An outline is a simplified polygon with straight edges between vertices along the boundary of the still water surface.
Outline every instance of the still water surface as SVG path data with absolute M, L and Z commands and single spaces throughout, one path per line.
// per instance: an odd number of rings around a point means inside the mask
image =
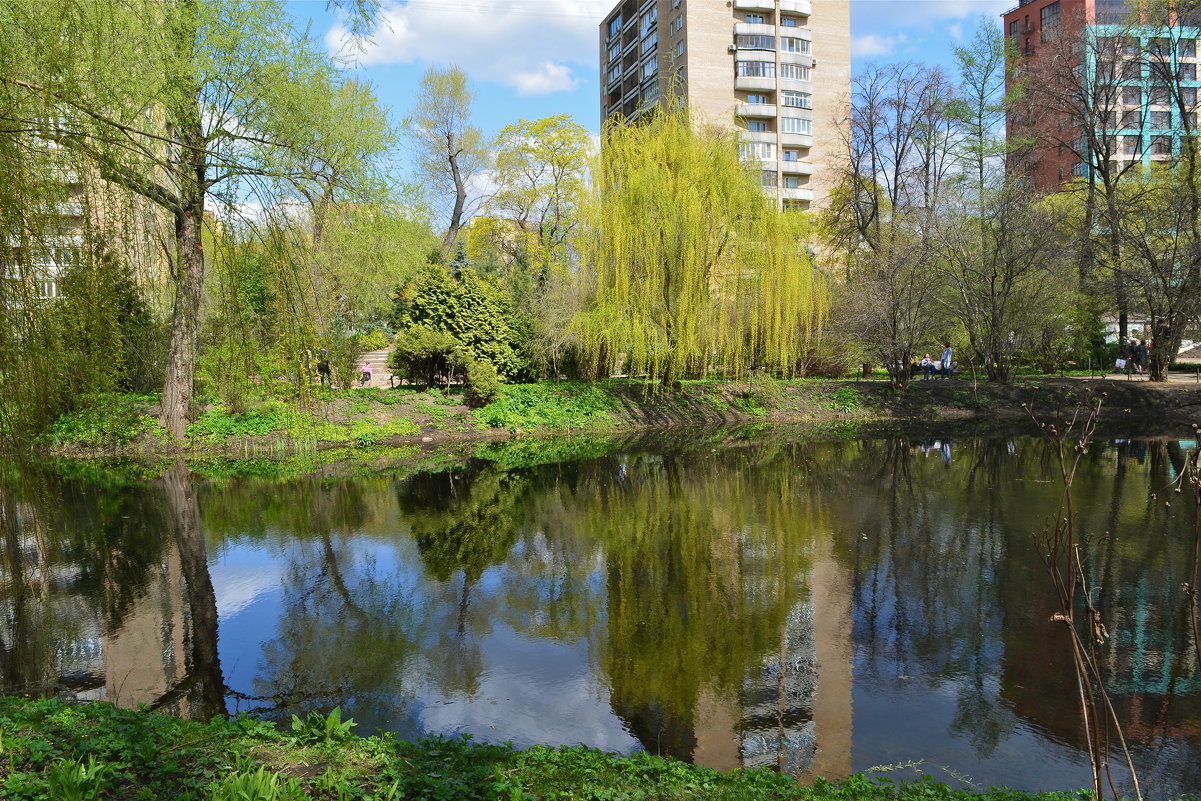
M 428 473 L 364 469 L 290 478 L 196 477 L 177 469 L 153 480 L 8 469 L 0 494 L 4 554 L 0 567 L 0 689 L 104 699 L 198 717 L 223 708 L 277 719 L 336 705 L 361 724 L 357 732 L 451 732 L 520 745 L 581 743 L 621 753 L 644 749 L 716 767 L 767 766 L 807 778 L 920 761 L 920 770 L 944 781 L 1045 790 L 1088 785 L 1066 640 L 1048 619 L 1056 604 L 1034 540 L 1056 508 L 1058 489 L 1048 447 L 1036 439 L 881 439 L 813 443 L 771 431 L 746 439 L 721 434 L 607 444 L 585 439 L 561 448 L 534 443 L 489 447 L 487 456 Z M 1201 794 L 1201 682 L 1181 585 L 1191 576 L 1194 535 L 1192 502 L 1166 491 L 1195 442 L 1160 438 L 1104 441 L 1090 451 L 1076 481 L 1082 530 L 1091 533 L 1088 567 L 1111 638 L 1102 649 L 1104 669 L 1151 798 Z

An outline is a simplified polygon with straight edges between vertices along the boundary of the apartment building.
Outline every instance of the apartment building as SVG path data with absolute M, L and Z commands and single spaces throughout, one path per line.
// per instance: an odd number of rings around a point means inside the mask
M 700 121 L 738 127 L 745 157 L 760 167 L 764 185 L 774 189 L 784 208 L 819 208 L 832 190 L 833 168 L 845 140 L 841 131 L 850 113 L 850 0 L 623 0 L 608 13 L 600 26 L 601 116 L 635 118 L 658 104 L 685 102 Z
M 1003 15 L 1004 30 L 1021 62 L 1015 78 L 1040 84 L 1006 121 L 1010 141 L 1024 140 L 1030 143 L 1011 157 L 1011 168 L 1029 174 L 1038 192 L 1054 191 L 1066 180 L 1089 176 L 1097 164 L 1168 161 L 1180 152 L 1182 137 L 1197 134 L 1198 55 L 1197 40 L 1201 35 L 1197 11 L 1171 19 L 1171 25 L 1156 24 L 1137 15 L 1138 0 L 1024 0 Z M 1085 97 L 1092 105 L 1090 114 L 1073 113 L 1045 100 L 1059 82 L 1064 97 L 1076 96 L 1075 104 L 1083 111 Z M 1086 136 L 1085 124 L 1092 126 L 1092 136 Z

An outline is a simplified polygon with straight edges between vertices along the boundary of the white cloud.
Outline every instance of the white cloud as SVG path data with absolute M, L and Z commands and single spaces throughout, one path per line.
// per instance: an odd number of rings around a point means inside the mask
M 947 29 L 948 33 L 954 40 L 962 42 L 964 35 L 962 23 L 958 23 L 951 24 Z
M 898 43 L 898 38 L 881 36 L 874 34 L 866 35 L 852 38 L 852 55 L 860 57 L 868 57 L 889 55 L 894 52 Z
M 372 35 L 359 49 L 349 43 L 346 27 L 336 24 L 326 35 L 327 48 L 341 58 L 361 66 L 421 62 L 458 64 L 474 79 L 511 86 L 524 96 L 572 90 L 581 82 L 573 73 L 573 65 L 593 73 L 597 68 L 597 26 L 612 5 L 612 0 L 561 0 L 553 5 L 541 0 L 474 0 L 468 3 L 447 3 L 442 0 L 412 0 L 385 4 Z
M 996 18 L 1015 4 L 1012 0 L 935 0 L 928 4 L 927 14 L 941 18 L 961 19 L 983 15 L 992 18 Z
M 578 79 L 572 77 L 570 69 L 565 65 L 547 61 L 540 65 L 536 71 L 518 73 L 512 76 L 510 84 L 516 88 L 521 95 L 535 95 L 561 91 L 570 91 L 575 89 L 579 83 Z

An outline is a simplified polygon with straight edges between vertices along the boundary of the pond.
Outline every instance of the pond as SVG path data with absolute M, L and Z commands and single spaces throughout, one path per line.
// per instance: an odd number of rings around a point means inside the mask
M 285 723 L 292 714 L 338 706 L 360 724 L 356 732 L 457 733 L 519 745 L 581 743 L 616 752 L 646 750 L 720 768 L 764 766 L 809 780 L 890 765 L 888 776 L 1037 790 L 1078 788 L 1090 784 L 1066 634 L 1049 620 L 1057 605 L 1037 536 L 1055 515 L 1061 484 L 1049 445 L 1037 438 L 929 436 L 812 441 L 794 431 L 697 432 L 615 441 L 594 438 L 487 445 L 476 455 L 420 473 L 378 464 L 320 467 L 310 475 L 281 476 L 269 463 L 175 467 L 152 479 L 82 468 L 0 467 L 0 689 L 144 705 L 191 717 L 241 710 Z M 1194 504 L 1170 488 L 1196 443 L 1187 437 L 1099 440 L 1084 458 L 1076 483 L 1080 530 L 1089 534 L 1085 565 L 1110 637 L 1100 648 L 1102 669 L 1150 798 L 1201 794 L 1201 679 L 1183 587 L 1194 571 Z

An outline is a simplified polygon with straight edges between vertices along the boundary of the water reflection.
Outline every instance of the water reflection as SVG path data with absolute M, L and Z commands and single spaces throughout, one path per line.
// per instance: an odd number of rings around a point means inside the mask
M 248 709 L 273 719 L 339 705 L 366 730 L 459 731 L 519 744 L 584 742 L 613 750 L 645 749 L 724 768 L 760 764 L 807 778 L 920 759 L 987 783 L 1046 790 L 1088 784 L 1067 647 L 1047 618 L 1056 605 L 1033 541 L 1056 507 L 1058 488 L 1050 452 L 1037 440 L 924 437 L 809 444 L 774 436 L 730 443 L 632 447 L 596 458 L 522 467 L 480 460 L 441 472 L 389 477 L 199 482 L 179 464 L 156 482 L 71 478 L 37 470 L 6 471 L 0 498 L 4 543 L 0 669 L 4 688 L 152 704 L 198 718 L 223 709 Z M 1179 474 L 1192 441 L 1120 439 L 1092 449 L 1077 478 L 1081 531 L 1093 532 L 1087 568 L 1112 637 L 1103 650 L 1107 678 L 1148 784 L 1161 796 L 1201 791 L 1201 680 L 1180 587 L 1192 568 L 1191 502 L 1158 498 Z

